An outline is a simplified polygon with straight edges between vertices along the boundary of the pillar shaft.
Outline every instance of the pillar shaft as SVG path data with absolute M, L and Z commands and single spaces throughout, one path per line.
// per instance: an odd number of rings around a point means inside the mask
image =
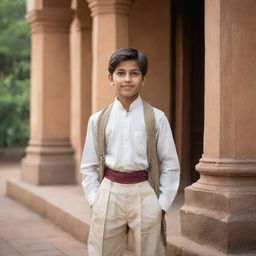
M 195 242 L 193 249 L 185 245 L 183 249 L 180 240 L 173 240 L 173 248 L 180 247 L 181 255 L 187 255 L 193 251 L 194 255 L 207 255 L 200 249 L 200 244 L 209 247 L 209 252 L 216 248 L 215 253 L 210 255 L 254 255 L 256 240 L 256 151 L 255 143 L 256 139 L 256 117 L 255 113 L 256 105 L 256 75 L 255 71 L 256 63 L 256 52 L 252 50 L 256 45 L 255 35 L 256 27 L 255 15 L 256 11 L 256 2 L 252 0 L 245 1 L 241 0 L 214 0 L 205 0 L 205 114 L 204 153 L 196 168 L 200 173 L 200 180 L 185 190 L 185 203 L 181 210 L 181 230 L 182 236 Z
M 112 53 L 119 48 L 128 47 L 129 43 L 128 14 L 129 15 L 132 0 L 106 0 L 102 1 L 98 0 L 87 0 L 90 8 L 93 19 L 93 35 L 92 39 L 93 45 L 93 60 L 92 83 L 92 111 L 94 112 L 109 104 L 113 99 L 114 95 L 113 91 L 109 85 L 109 82 L 107 78 L 108 73 L 107 68 L 109 59 Z
M 91 86 L 92 64 L 92 54 L 91 31 L 92 21 L 87 2 L 84 0 L 79 0 L 72 2 L 74 3 L 75 15 L 71 28 L 71 121 L 71 138 L 72 144 L 76 150 L 75 149 L 76 171 L 76 179 L 77 183 L 81 182 L 80 164 L 81 158 L 85 137 L 86 129 L 86 125 L 91 114 Z
M 36 184 L 49 184 L 74 183 L 74 168 L 73 151 L 70 144 L 70 79 L 69 30 L 73 14 L 72 10 L 65 8 L 47 8 L 39 10 L 32 10 L 27 15 L 27 19 L 31 26 L 32 36 L 32 51 L 31 74 L 31 92 L 30 139 L 26 157 L 22 160 L 22 171 L 21 175 L 23 180 Z

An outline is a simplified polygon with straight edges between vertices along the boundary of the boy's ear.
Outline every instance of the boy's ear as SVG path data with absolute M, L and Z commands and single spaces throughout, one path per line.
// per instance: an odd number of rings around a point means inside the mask
M 113 75 L 109 73 L 108 76 L 109 81 L 112 82 L 113 82 Z
M 146 76 L 144 76 L 142 80 L 142 85 L 146 84 L 145 83 Z

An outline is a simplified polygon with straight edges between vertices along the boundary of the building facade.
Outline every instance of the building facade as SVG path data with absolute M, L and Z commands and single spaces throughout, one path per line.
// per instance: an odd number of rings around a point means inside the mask
M 197 0 L 193 1 L 177 0 L 170 1 L 162 0 L 27 0 L 27 20 L 31 27 L 32 52 L 31 67 L 31 102 L 30 139 L 22 165 L 21 180 L 37 185 L 70 184 L 80 183 L 79 163 L 83 147 L 87 121 L 90 115 L 113 101 L 115 96 L 107 78 L 108 59 L 115 50 L 125 47 L 137 48 L 149 57 L 149 70 L 142 96 L 153 105 L 165 112 L 171 124 L 181 164 L 181 190 L 185 189 L 185 203 L 181 210 L 181 237 L 174 237 L 170 242 L 170 255 L 256 255 L 256 144 L 256 50 L 256 0 Z

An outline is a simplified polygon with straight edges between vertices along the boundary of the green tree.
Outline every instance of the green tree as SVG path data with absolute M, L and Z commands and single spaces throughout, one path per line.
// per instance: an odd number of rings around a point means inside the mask
M 1 0 L 0 3 L 0 82 L 0 146 L 21 145 L 26 145 L 28 138 L 29 110 L 29 86 L 30 52 L 30 36 L 29 27 L 24 18 L 26 12 L 25 5 L 25 0 Z

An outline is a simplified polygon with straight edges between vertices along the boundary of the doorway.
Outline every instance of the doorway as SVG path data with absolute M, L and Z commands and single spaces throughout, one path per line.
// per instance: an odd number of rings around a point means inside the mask
M 180 189 L 182 190 L 186 187 L 197 181 L 199 177 L 199 173 L 195 170 L 195 166 L 199 161 L 203 152 L 204 104 L 204 0 L 196 0 L 192 1 L 182 0 L 171 0 L 171 78 L 172 88 L 171 93 L 172 100 L 171 113 L 174 118 L 172 126 L 178 153 L 181 165 L 181 180 Z

